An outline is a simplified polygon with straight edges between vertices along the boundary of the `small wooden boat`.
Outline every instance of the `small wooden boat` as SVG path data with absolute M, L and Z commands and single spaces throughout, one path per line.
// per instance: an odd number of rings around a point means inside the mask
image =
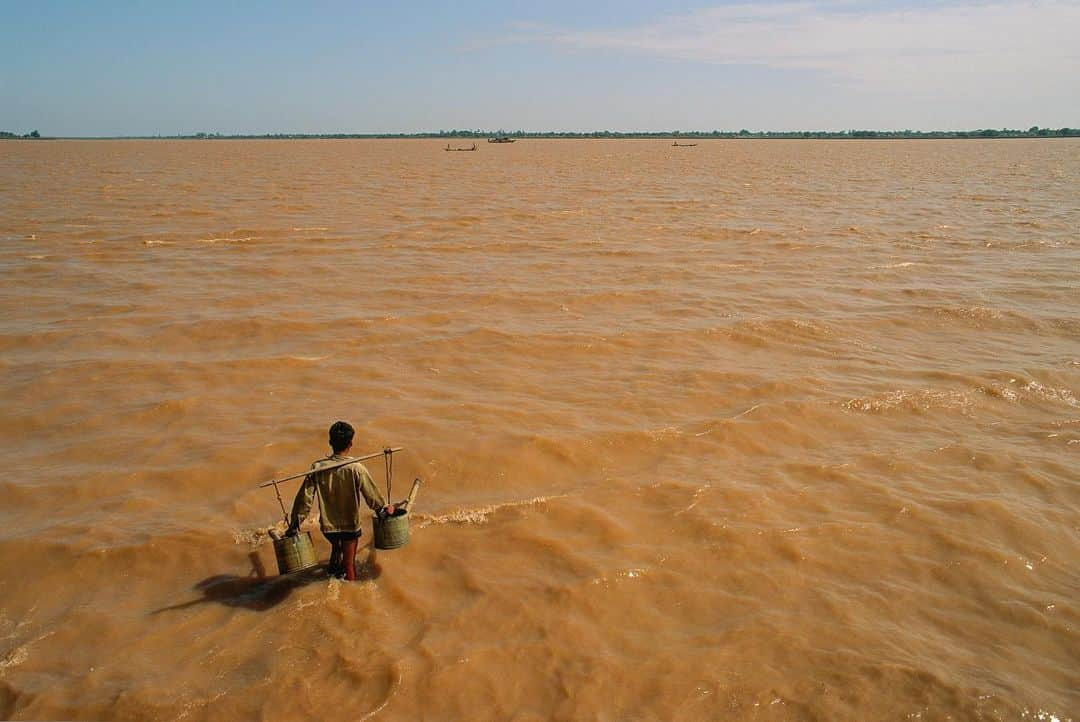
M 672 145 L 674 147 L 693 147 L 697 145 L 697 143 L 685 144 L 681 144 L 677 142 L 679 141 L 675 141 Z
M 491 138 L 487 138 L 489 143 L 513 143 L 516 139 L 511 138 L 507 136 L 496 136 Z
M 452 152 L 465 152 L 476 151 L 478 146 L 474 143 L 469 147 L 452 147 L 448 144 L 444 150 Z

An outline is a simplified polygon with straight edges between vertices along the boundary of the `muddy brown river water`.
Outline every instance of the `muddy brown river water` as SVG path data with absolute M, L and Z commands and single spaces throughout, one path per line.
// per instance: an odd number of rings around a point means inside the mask
M 661 141 L 524 141 L 447 154 L 442 141 L 13 141 L 0 143 L 0 582 L 0 718 L 95 720 L 381 719 L 478 720 L 1074 720 L 1080 710 L 1080 140 L 991 141 L 705 141 L 686 149 Z M 357 426 L 357 453 L 397 445 L 394 497 L 417 475 L 426 479 L 406 548 L 363 556 L 364 581 L 345 585 L 320 573 L 278 578 L 265 528 L 281 518 L 275 496 L 257 483 L 303 469 L 325 451 L 326 427 L 340 417 Z M 367 466 L 383 484 L 381 461 Z

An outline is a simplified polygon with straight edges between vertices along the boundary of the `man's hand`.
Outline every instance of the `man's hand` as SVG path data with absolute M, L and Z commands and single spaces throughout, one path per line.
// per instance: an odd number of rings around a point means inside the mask
M 396 510 L 396 506 L 393 504 L 389 504 L 383 507 L 382 512 L 385 516 L 393 516 Z

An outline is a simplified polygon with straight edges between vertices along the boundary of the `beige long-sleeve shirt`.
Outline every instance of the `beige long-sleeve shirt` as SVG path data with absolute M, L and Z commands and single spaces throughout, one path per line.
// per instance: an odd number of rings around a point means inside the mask
M 296 496 L 292 509 L 291 526 L 296 529 L 310 511 L 314 498 L 318 498 L 321 511 L 320 525 L 323 532 L 359 532 L 361 528 L 361 497 L 370 509 L 377 510 L 385 506 L 385 502 L 368 471 L 360 462 L 322 472 L 314 471 L 306 476 Z M 335 454 L 328 458 L 318 460 L 312 464 L 312 469 L 346 460 L 351 457 Z

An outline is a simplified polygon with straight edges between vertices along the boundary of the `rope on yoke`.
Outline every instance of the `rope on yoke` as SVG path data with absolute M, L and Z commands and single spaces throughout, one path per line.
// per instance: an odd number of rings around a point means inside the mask
M 386 504 L 392 504 L 392 498 L 391 494 L 392 484 L 393 460 L 393 451 L 389 446 L 383 449 L 384 461 L 384 465 L 387 491 Z
M 281 495 L 279 489 L 278 484 L 275 480 L 273 484 L 276 496 L 282 511 L 283 517 L 287 526 L 289 523 L 289 519 L 288 514 L 285 509 Z

